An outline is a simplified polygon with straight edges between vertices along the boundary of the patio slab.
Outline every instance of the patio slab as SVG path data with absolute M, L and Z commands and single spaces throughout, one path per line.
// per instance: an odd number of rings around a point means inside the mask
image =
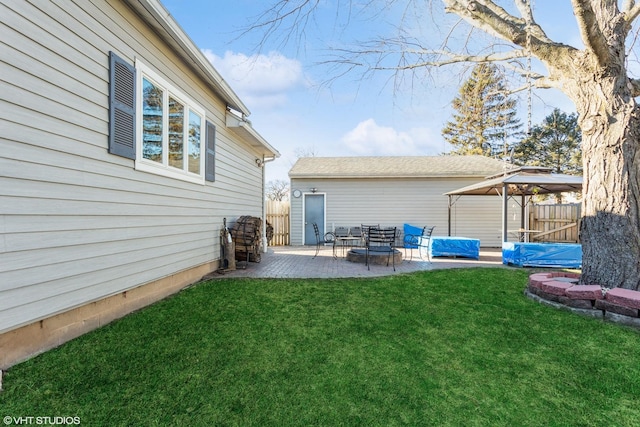
M 318 256 L 314 258 L 315 246 L 280 246 L 269 248 L 267 253 L 262 254 L 261 263 L 238 263 L 239 267 L 244 264 L 246 268 L 240 268 L 234 271 L 219 273 L 215 272 L 205 276 L 206 279 L 220 277 L 284 278 L 337 278 L 360 277 L 375 277 L 429 270 L 451 268 L 484 267 L 494 267 L 513 268 L 502 265 L 501 249 L 497 248 L 481 249 L 479 260 L 462 258 L 442 258 L 432 259 L 431 263 L 418 259 L 414 256 L 411 261 L 405 260 L 397 264 L 395 273 L 391 265 L 372 265 L 369 271 L 365 265 L 348 262 L 345 257 L 334 258 L 332 247 L 328 246 L 321 248 Z

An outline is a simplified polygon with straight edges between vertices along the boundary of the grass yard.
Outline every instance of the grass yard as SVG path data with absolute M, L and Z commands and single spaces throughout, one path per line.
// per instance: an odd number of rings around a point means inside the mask
M 543 306 L 522 296 L 528 275 L 527 270 L 477 268 L 426 272 L 381 278 L 328 280 L 220 279 L 206 282 L 10 369 L 4 376 L 4 392 L 0 393 L 0 416 L 79 416 L 82 426 L 338 426 L 391 426 L 395 425 L 460 426 L 631 426 L 640 423 L 640 334 L 633 330 Z

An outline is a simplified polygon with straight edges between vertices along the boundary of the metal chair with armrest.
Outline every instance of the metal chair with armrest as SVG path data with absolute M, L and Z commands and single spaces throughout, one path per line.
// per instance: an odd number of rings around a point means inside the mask
M 366 235 L 365 256 L 365 263 L 370 271 L 370 265 L 369 261 L 370 253 L 372 252 L 381 253 L 379 252 L 388 253 L 389 257 L 393 259 L 393 269 L 395 272 L 395 258 L 394 253 L 395 249 L 394 245 L 397 231 L 396 227 L 380 228 L 370 227 Z M 389 258 L 387 258 L 387 267 L 389 264 Z
M 374 228 L 380 228 L 380 226 L 379 224 L 373 225 L 369 225 L 361 224 L 361 229 L 363 242 L 363 246 L 366 246 L 366 242 L 369 230 L 369 229 Z
M 361 240 L 361 237 L 353 237 L 352 232 L 353 228 L 350 228 L 342 226 L 337 226 L 334 230 L 336 241 L 336 246 L 340 246 L 343 256 L 346 248 L 353 246 L 354 242 Z M 335 256 L 337 257 L 337 253 Z
M 358 238 L 358 242 L 357 246 L 364 246 L 364 236 L 363 232 L 362 227 L 358 226 L 354 227 L 351 227 L 350 230 L 351 237 Z
M 335 247 L 336 237 L 334 233 L 330 232 L 325 233 L 323 237 L 321 238 L 319 230 L 317 223 L 312 223 L 316 239 L 316 249 L 315 254 L 313 258 L 317 257 L 320 249 L 321 244 L 323 245 L 328 243 L 333 245 L 333 256 L 336 257 L 335 251 Z
M 426 254 L 427 261 L 431 262 L 430 257 L 430 243 L 432 234 L 435 226 L 430 227 L 427 226 L 423 227 L 421 235 L 408 234 L 404 236 L 404 245 L 405 249 L 410 249 L 410 256 L 409 263 L 412 259 L 412 253 L 413 249 L 417 249 L 420 259 L 424 260 L 424 255 Z

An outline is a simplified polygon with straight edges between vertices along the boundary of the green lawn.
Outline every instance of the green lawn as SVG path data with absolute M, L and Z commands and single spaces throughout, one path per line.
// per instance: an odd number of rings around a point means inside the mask
M 4 378 L 4 392 L 0 393 L 0 416 L 78 416 L 83 426 L 218 426 L 356 425 L 369 426 L 417 425 L 440 426 L 631 426 L 640 423 L 640 335 L 634 330 L 543 306 L 523 296 L 528 270 L 499 269 L 442 270 L 381 278 L 325 280 L 219 279 L 202 283 L 168 299 L 8 370 Z

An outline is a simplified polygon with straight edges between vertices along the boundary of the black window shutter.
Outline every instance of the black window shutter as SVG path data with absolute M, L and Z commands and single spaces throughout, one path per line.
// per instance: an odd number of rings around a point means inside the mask
M 112 52 L 110 52 L 110 76 L 109 99 L 110 104 L 109 113 L 109 153 L 132 159 L 136 159 L 136 146 L 135 141 L 136 129 L 135 114 L 136 80 L 135 68 Z
M 207 121 L 206 124 L 206 131 L 205 138 L 206 142 L 205 157 L 205 181 L 215 181 L 215 136 L 216 128 L 211 122 Z

